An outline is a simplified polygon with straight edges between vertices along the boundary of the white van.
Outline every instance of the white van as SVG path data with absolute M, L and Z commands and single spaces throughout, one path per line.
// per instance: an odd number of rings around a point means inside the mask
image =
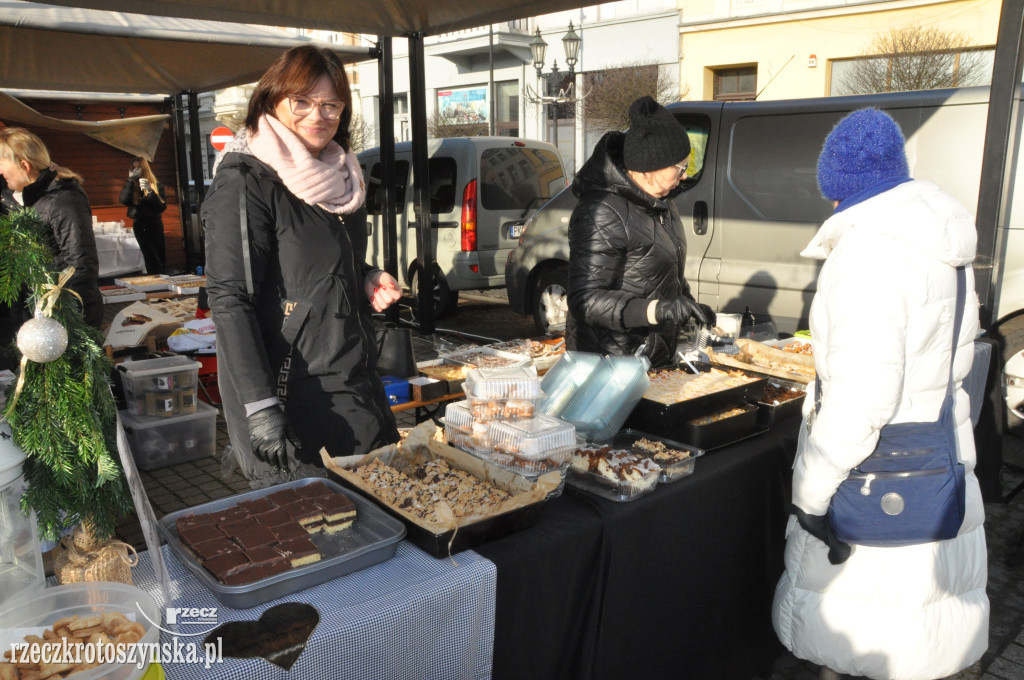
M 698 300 L 718 311 L 741 313 L 747 305 L 759 320 L 773 321 L 780 331 L 791 333 L 805 327 L 821 263 L 798 255 L 832 212 L 832 205 L 821 196 L 816 183 L 817 158 L 828 131 L 850 111 L 871 106 L 886 110 L 904 131 L 911 177 L 935 182 L 973 212 L 977 208 L 988 107 L 988 88 L 964 88 L 887 94 L 757 102 L 680 102 L 667 107 L 688 130 L 693 148 L 693 171 L 673 200 L 683 222 L 688 247 L 685 276 Z M 510 305 L 517 313 L 533 315 L 539 332 L 564 323 L 568 256 L 568 221 L 577 200 L 568 188 L 529 218 L 520 246 L 507 259 L 506 284 Z M 1024 428 L 1024 214 L 1015 208 L 998 230 L 991 335 L 1000 341 L 1009 425 Z M 1018 181 L 1016 153 L 1006 201 L 1013 209 L 1024 200 L 1024 181 Z
M 517 246 L 525 220 L 530 213 L 568 185 L 560 157 L 554 145 L 533 140 L 506 137 L 437 138 L 428 141 L 431 222 L 435 252 L 434 290 L 435 312 L 439 318 L 452 311 L 457 303 L 459 290 L 504 287 L 505 265 L 509 252 Z M 396 143 L 395 183 L 397 212 L 397 257 L 400 283 L 416 294 L 418 267 L 411 142 Z M 366 202 L 369 238 L 367 261 L 383 269 L 383 236 L 380 191 L 381 181 L 380 150 L 376 147 L 358 154 L 367 184 Z

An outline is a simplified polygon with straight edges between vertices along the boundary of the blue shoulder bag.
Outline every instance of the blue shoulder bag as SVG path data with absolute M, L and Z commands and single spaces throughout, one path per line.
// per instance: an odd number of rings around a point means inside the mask
M 965 294 L 965 268 L 960 266 L 957 270 L 957 300 L 953 336 L 953 349 L 946 392 L 938 420 L 934 422 L 889 424 L 883 427 L 876 447 L 871 455 L 850 472 L 831 500 L 827 515 L 837 537 L 843 542 L 876 547 L 894 547 L 952 539 L 958 534 L 965 515 L 965 467 L 958 462 L 953 405 L 953 363 L 963 317 Z M 819 385 L 816 390 L 819 404 L 821 392 Z

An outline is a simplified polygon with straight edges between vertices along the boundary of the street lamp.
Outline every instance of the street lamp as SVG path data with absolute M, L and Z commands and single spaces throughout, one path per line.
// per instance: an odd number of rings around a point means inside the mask
M 540 95 L 528 92 L 529 99 L 541 105 L 542 111 L 546 110 L 546 105 L 574 104 L 583 98 L 575 96 L 575 67 L 578 63 L 581 40 L 571 21 L 568 32 L 562 37 L 565 60 L 568 66 L 568 76 L 573 77 L 573 82 L 563 89 L 563 73 L 559 71 L 557 60 L 553 60 L 551 72 L 547 77 L 543 74 L 547 45 L 542 36 L 539 27 L 536 28 L 534 39 L 529 42 L 533 64 L 536 71 L 538 80 L 543 79 L 545 83 L 544 93 Z M 554 127 L 551 141 L 557 146 L 559 113 L 558 109 L 554 109 Z M 549 94 L 549 84 L 555 82 L 556 94 Z
M 545 59 L 547 44 L 542 38 L 539 27 L 537 27 L 534 40 L 529 43 L 533 60 L 533 64 L 537 72 L 537 78 L 541 77 Z
M 569 67 L 569 73 L 574 75 L 574 70 L 578 60 L 578 55 L 581 43 L 581 39 L 574 29 L 572 22 L 570 22 L 569 31 L 563 36 L 562 40 L 567 63 Z

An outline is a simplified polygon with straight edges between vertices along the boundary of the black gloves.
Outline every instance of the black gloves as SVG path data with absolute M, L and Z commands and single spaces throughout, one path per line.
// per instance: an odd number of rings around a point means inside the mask
M 132 168 L 129 173 L 129 180 L 137 179 L 141 174 L 141 168 Z
M 842 542 L 837 538 L 826 516 L 810 515 L 795 505 L 790 504 L 788 509 L 790 513 L 795 515 L 803 529 L 829 546 L 828 558 L 831 564 L 837 565 L 846 561 L 850 555 L 851 551 L 850 545 Z
M 705 321 L 705 325 L 709 328 L 714 327 L 717 322 L 717 315 L 709 305 L 697 302 L 697 305 L 703 314 Z
M 257 458 L 279 469 L 288 470 L 288 457 L 294 458 L 296 450 L 301 449 L 302 445 L 293 432 L 281 407 L 275 405 L 248 416 L 248 428 L 252 450 Z
M 674 299 L 659 299 L 655 308 L 655 317 L 658 323 L 666 323 L 681 327 L 692 316 L 701 326 L 706 326 L 708 321 L 705 311 L 711 309 L 706 305 L 700 305 L 689 297 L 684 296 Z

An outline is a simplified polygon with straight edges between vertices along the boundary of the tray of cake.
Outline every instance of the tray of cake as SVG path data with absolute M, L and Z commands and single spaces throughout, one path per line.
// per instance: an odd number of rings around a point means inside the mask
M 662 484 L 675 482 L 693 473 L 697 458 L 705 454 L 701 448 L 631 428 L 627 428 L 615 434 L 612 438 L 598 443 L 602 445 L 607 445 L 614 449 L 627 449 L 633 454 L 649 458 L 659 465 L 660 471 L 658 482 Z
M 633 420 L 663 425 L 685 421 L 714 412 L 727 405 L 757 401 L 764 389 L 767 378 L 744 371 L 720 369 L 705 363 L 696 363 L 697 374 L 684 364 L 671 368 L 651 371 L 649 375 L 651 380 L 650 385 L 632 413 Z
M 407 526 L 409 540 L 435 557 L 443 557 L 533 525 L 543 508 L 545 499 L 562 483 L 559 473 L 546 473 L 532 480 L 460 449 L 436 441 L 434 423 L 427 421 L 412 429 L 400 444 L 383 447 L 363 456 L 331 458 L 324 449 L 320 452 L 325 466 L 340 477 L 344 483 L 368 495 Z
M 579 442 L 572 454 L 571 465 L 566 481 L 568 487 L 619 502 L 631 501 L 654 490 L 659 480 L 662 470 L 660 466 L 641 449 L 634 450 L 634 443 L 613 446 L 607 442 Z
M 466 366 L 468 368 L 484 368 L 488 369 L 529 364 L 531 360 L 530 356 L 526 354 L 511 352 L 494 348 L 490 346 L 477 346 L 475 347 L 463 347 L 457 350 L 439 355 L 440 359 L 446 363 Z
M 390 559 L 406 532 L 405 526 L 363 496 L 344 489 L 333 480 L 311 479 L 298 480 L 221 499 L 166 515 L 158 521 L 158 529 L 177 558 L 224 604 L 236 608 L 249 608 Z
M 488 345 L 494 349 L 529 356 L 535 369 L 539 372 L 543 372 L 549 369 L 565 352 L 565 343 L 564 338 L 545 338 L 541 339 L 516 339 Z
M 792 417 L 799 416 L 806 396 L 806 385 L 797 382 L 784 380 L 776 378 L 769 378 L 763 393 L 757 402 L 759 408 L 758 419 L 758 424 L 764 426 L 770 426 Z

